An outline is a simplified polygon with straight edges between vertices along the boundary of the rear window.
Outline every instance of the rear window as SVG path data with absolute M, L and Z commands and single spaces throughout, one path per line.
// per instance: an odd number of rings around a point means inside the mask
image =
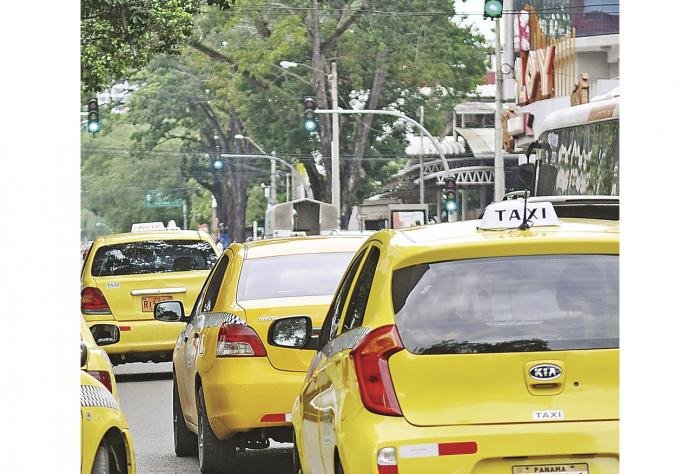
M 288 255 L 250 259 L 244 261 L 239 283 L 237 297 L 238 301 L 272 298 L 307 296 L 333 295 L 344 272 L 354 252 L 323 253 Z
M 96 250 L 92 264 L 91 271 L 92 276 L 110 276 L 174 272 L 196 270 L 208 270 L 212 268 L 217 259 L 214 249 L 207 242 L 196 240 L 152 240 L 103 246 Z
M 406 349 L 415 354 L 457 354 L 550 351 L 582 349 L 615 348 L 619 346 L 619 276 L 618 255 L 536 255 L 458 260 L 416 265 L 395 271 L 392 282 L 393 302 L 398 331 Z

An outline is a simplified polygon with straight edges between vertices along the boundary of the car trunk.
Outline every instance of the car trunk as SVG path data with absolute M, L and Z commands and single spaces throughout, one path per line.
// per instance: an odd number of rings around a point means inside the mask
M 189 314 L 209 270 L 196 270 L 194 271 L 151 274 L 94 277 L 95 286 L 103 293 L 115 318 L 120 321 L 133 321 L 153 319 L 153 307 L 158 301 L 171 300 L 177 300 L 183 302 L 185 314 Z
M 577 351 L 418 355 L 403 350 L 390 357 L 389 366 L 392 380 L 403 415 L 411 424 L 423 426 L 518 423 L 536 422 L 614 420 L 619 419 L 618 396 L 618 349 L 578 350 Z M 539 374 L 536 369 L 553 365 L 560 368 L 561 374 L 553 380 L 538 380 L 531 373 Z
M 312 318 L 314 328 L 320 328 L 329 306 L 332 296 L 306 296 L 302 297 L 273 298 L 256 300 L 240 301 L 240 305 L 245 311 L 245 317 L 248 325 L 256 331 L 265 346 L 270 362 L 278 370 L 305 372 L 308 368 L 315 351 L 279 347 L 270 345 L 267 340 L 269 327 L 274 320 L 292 316 L 308 316 Z

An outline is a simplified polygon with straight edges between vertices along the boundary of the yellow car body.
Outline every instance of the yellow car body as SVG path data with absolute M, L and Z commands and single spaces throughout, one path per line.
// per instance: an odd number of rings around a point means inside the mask
M 154 230 L 156 231 L 133 232 L 97 237 L 92 244 L 84 262 L 82 271 L 81 312 L 96 339 L 101 338 L 94 326 L 100 325 L 101 331 L 110 327 L 119 334 L 119 342 L 109 345 L 105 350 L 114 364 L 138 361 L 169 361 L 176 339 L 184 324 L 166 324 L 153 320 L 153 305 L 159 301 L 177 299 L 183 302 L 186 309 L 190 310 L 203 283 L 220 252 L 208 233 L 200 231 L 172 230 Z
M 566 472 L 570 474 L 612 474 L 618 472 L 619 391 L 618 274 L 618 222 L 562 218 L 557 225 L 521 229 L 484 230 L 478 220 L 377 232 L 364 244 L 345 273 L 320 334 L 317 351 L 293 408 L 296 473 L 401 474 L 421 473 L 520 474 L 543 472 Z
M 116 381 L 110 359 L 105 350 L 96 343 L 88 326 L 84 319 L 81 316 L 80 327 L 81 341 L 86 345 L 88 352 L 88 358 L 86 364 L 82 369 L 99 381 L 106 387 L 119 403 L 119 400 Z
M 320 327 L 337 284 L 349 260 L 367 237 L 332 237 L 318 236 L 266 240 L 230 245 L 221 256 L 204 286 L 186 326 L 178 338 L 173 355 L 175 452 L 179 455 L 199 454 L 200 466 L 203 472 L 213 471 L 234 462 L 235 446 L 246 448 L 266 448 L 271 438 L 282 442 L 292 442 L 291 424 L 289 420 L 292 404 L 302 383 L 312 357 L 311 353 L 270 346 L 267 340 L 268 328 L 275 319 L 292 315 L 306 314 Z M 171 303 L 162 303 L 156 307 L 156 318 L 161 307 Z M 200 438 L 198 453 L 196 439 L 197 434 Z
M 131 474 L 136 473 L 134 447 L 127 421 L 117 402 L 110 392 L 98 381 L 81 369 L 81 474 L 90 474 L 97 472 L 121 472 Z M 109 470 L 110 465 L 118 470 Z

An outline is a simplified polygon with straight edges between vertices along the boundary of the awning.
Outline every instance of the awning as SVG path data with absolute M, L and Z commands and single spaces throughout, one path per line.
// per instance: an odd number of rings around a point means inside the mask
M 486 154 L 486 155 L 495 153 L 495 128 L 461 128 L 455 127 L 456 132 L 466 140 L 474 155 Z

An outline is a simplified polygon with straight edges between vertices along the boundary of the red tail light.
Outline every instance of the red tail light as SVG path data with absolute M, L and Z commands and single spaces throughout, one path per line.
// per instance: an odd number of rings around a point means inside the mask
M 81 293 L 81 311 L 85 314 L 111 314 L 111 310 L 103 294 L 99 288 L 91 287 L 85 287 Z
M 90 370 L 86 372 L 99 381 L 113 394 L 111 379 L 109 372 L 105 371 Z
M 217 357 L 263 357 L 267 356 L 265 348 L 261 340 L 255 331 L 251 327 L 240 324 L 226 323 L 220 327 L 218 335 L 217 352 Z
M 364 405 L 368 410 L 378 414 L 394 416 L 403 416 L 396 396 L 388 366 L 388 358 L 393 354 L 404 349 L 398 333 L 395 326 L 391 325 L 378 328 L 367 334 L 360 344 L 351 351 L 350 355 L 354 363 L 362 401 Z

